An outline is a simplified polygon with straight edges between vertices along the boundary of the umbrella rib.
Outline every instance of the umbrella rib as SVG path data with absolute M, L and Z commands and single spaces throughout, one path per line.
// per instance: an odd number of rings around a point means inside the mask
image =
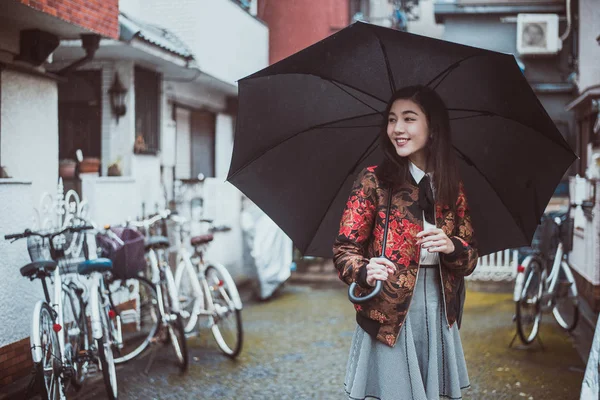
M 515 217 L 507 205 L 497 191 L 488 178 L 470 158 L 459 149 L 453 145 L 454 149 L 467 164 L 475 169 L 484 179 L 488 184 L 492 190 L 496 193 L 497 197 L 510 215 L 520 228 L 522 227 L 522 222 L 520 217 Z M 524 233 L 521 231 L 525 240 Z
M 548 137 L 544 135 L 539 131 L 529 126 L 522 122 L 516 120 L 490 111 L 482 110 L 467 109 L 455 108 L 447 108 L 448 111 L 460 111 L 467 112 L 480 113 L 477 115 L 468 116 L 455 118 L 451 120 L 458 120 L 467 118 L 484 117 L 492 116 L 497 117 L 517 123 L 526 127 L 537 133 L 547 140 L 548 140 L 556 144 L 570 152 L 572 151 L 565 142 L 563 143 Z
M 429 87 L 439 78 L 441 78 L 439 82 L 431 89 L 435 90 L 449 75 L 455 69 L 463 62 L 473 57 L 486 55 L 483 53 L 479 53 L 477 54 L 473 54 L 466 57 L 452 64 L 445 69 L 428 82 L 425 86 Z
M 293 72 L 276 72 L 265 77 L 270 77 L 281 75 L 300 75 L 313 76 L 332 83 L 342 85 L 348 87 L 368 96 L 384 104 L 387 104 L 387 100 L 384 100 L 374 95 L 356 87 L 352 85 L 345 83 L 333 78 L 330 78 L 313 73 Z M 263 76 L 258 76 L 256 77 L 246 78 L 243 80 L 249 81 L 255 79 L 266 78 Z
M 353 94 L 349 92 L 349 91 L 342 87 L 340 83 L 333 81 L 331 81 L 333 84 L 346 93 L 364 105 L 370 108 L 374 111 L 378 112 L 380 111 L 363 101 Z
M 396 87 L 394 78 L 389 60 L 388 55 L 382 40 L 381 39 L 377 34 L 377 33 L 372 30 L 371 31 L 377 39 L 384 57 L 384 62 L 385 60 L 386 67 L 388 74 L 388 78 L 392 95 L 396 92 Z
M 298 132 L 283 140 L 272 145 L 266 149 L 260 154 L 256 156 L 247 162 L 235 172 L 227 178 L 229 180 L 236 176 L 240 172 L 253 163 L 258 159 L 268 152 L 299 135 L 314 129 L 329 128 L 335 128 L 330 126 L 334 124 L 364 117 L 372 116 L 377 115 L 382 113 L 378 112 L 375 113 L 363 114 L 361 115 L 344 118 L 337 120 L 328 122 L 323 124 L 312 126 L 308 128 Z M 343 128 L 349 128 L 348 126 Z
M 322 224 L 325 217 L 329 211 L 332 205 L 341 189 L 344 185 L 348 176 L 356 169 L 358 165 L 365 160 L 376 150 L 379 145 L 377 142 L 379 135 L 377 135 L 359 158 L 355 164 L 350 168 L 342 182 L 334 193 L 335 193 L 324 212 L 319 220 L 320 222 L 314 230 L 311 236 L 313 239 Z M 310 241 L 308 245 L 309 247 L 311 242 Z M 304 249 L 305 252 L 308 249 Z

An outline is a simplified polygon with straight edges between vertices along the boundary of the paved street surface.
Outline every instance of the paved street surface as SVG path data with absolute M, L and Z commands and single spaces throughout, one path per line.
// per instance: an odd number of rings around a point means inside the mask
M 343 399 L 342 387 L 348 350 L 355 325 L 353 309 L 347 299 L 345 287 L 341 283 L 319 288 L 306 285 L 288 285 L 279 297 L 269 302 L 257 303 L 247 302 L 243 311 L 245 342 L 243 351 L 237 361 L 232 361 L 221 355 L 209 332 L 204 330 L 199 338 L 191 340 L 191 363 L 189 372 L 184 377 L 178 374 L 170 348 L 164 348 L 148 374 L 143 373 L 147 360 L 142 359 L 119 368 L 120 399 Z M 561 400 L 578 399 L 584 366 L 566 335 L 558 330 L 550 315 L 544 315 L 546 321 L 541 332 L 545 351 L 536 343 L 530 348 L 508 347 L 514 333 L 513 304 L 510 295 L 468 292 L 462 335 L 472 386 L 463 399 L 520 399 Z M 106 398 L 101 380 L 96 379 L 84 387 L 76 398 L 81 400 Z

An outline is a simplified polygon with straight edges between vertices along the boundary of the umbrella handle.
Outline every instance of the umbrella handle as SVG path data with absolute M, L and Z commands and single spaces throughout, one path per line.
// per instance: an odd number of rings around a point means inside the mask
M 382 288 L 382 281 L 377 280 L 376 285 L 373 291 L 365 296 L 359 297 L 354 294 L 354 291 L 357 285 L 355 282 L 351 283 L 348 292 L 348 297 L 351 302 L 356 304 L 363 303 L 373 298 L 379 294 Z

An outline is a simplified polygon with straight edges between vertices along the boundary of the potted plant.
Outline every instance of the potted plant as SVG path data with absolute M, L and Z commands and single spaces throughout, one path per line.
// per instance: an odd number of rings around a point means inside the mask
M 122 176 L 121 163 L 121 157 L 118 157 L 117 160 L 112 163 L 108 166 L 107 172 L 107 176 Z
M 76 165 L 76 161 L 72 159 L 61 159 L 63 160 L 59 160 L 59 176 L 64 179 L 73 179 L 75 176 Z
M 99 158 L 91 157 L 84 157 L 80 163 L 79 166 L 79 172 L 82 173 L 98 173 L 100 168 L 100 160 Z

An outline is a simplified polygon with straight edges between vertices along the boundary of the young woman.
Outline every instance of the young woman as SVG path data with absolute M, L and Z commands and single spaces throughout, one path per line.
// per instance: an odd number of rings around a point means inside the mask
M 341 220 L 340 230 L 334 245 L 334 262 L 341 279 L 347 283 L 357 282 L 359 295 L 368 293 L 378 280 L 383 281 L 383 289 L 377 297 L 361 305 L 355 305 L 357 325 L 352 342 L 345 379 L 345 390 L 349 399 L 407 400 L 462 399 L 461 390 L 470 386 L 456 318 L 461 311 L 461 291 L 464 277 L 473 272 L 477 262 L 477 251 L 467 203 L 452 148 L 448 112 L 441 98 L 431 89 L 419 85 L 398 90 L 389 102 L 380 140 L 386 158 L 380 165 L 364 169 L 357 178 Z M 380 256 L 386 236 L 385 257 Z

